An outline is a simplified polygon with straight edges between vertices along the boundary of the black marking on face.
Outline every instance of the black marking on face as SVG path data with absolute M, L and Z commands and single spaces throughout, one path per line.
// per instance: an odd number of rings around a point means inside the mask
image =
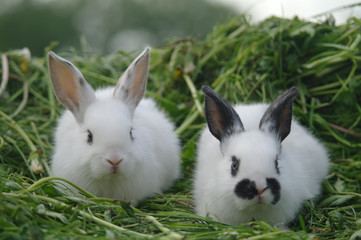
M 91 131 L 89 130 L 87 130 L 88 135 L 87 138 L 87 142 L 90 146 L 93 142 L 93 135 Z
M 280 176 L 279 164 L 278 160 L 279 162 L 279 157 L 277 154 L 275 161 L 275 167 L 277 174 L 279 174 Z
M 267 185 L 270 189 L 271 192 L 273 196 L 273 199 L 272 204 L 276 205 L 275 204 L 280 200 L 280 194 L 281 188 L 280 184 L 277 179 L 271 178 L 267 178 L 266 181 Z
M 237 184 L 234 190 L 235 194 L 239 197 L 241 198 L 250 200 L 257 196 L 258 192 L 255 182 L 248 179 L 244 179 L 237 183 Z
M 235 176 L 237 174 L 239 167 L 240 161 L 237 157 L 233 156 L 232 157 L 231 172 L 232 176 Z

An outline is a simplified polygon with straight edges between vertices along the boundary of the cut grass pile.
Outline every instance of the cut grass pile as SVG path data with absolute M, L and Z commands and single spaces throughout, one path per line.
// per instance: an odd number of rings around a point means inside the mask
M 361 236 L 361 191 L 360 187 L 361 171 L 361 68 L 361 19 L 352 18 L 343 26 L 334 26 L 330 20 L 319 24 L 293 19 L 270 18 L 256 25 L 250 25 L 242 16 L 214 29 L 204 40 L 194 39 L 184 39 L 152 50 L 149 81 L 147 95 L 156 99 L 175 123 L 183 145 L 182 162 L 183 176 L 168 193 L 143 201 L 136 209 L 118 201 L 95 197 L 85 192 L 83 197 L 69 196 L 54 187 L 54 178 L 49 176 L 48 165 L 52 150 L 52 136 L 56 120 L 63 109 L 56 100 L 50 83 L 45 54 L 51 47 L 45 50 L 44 57 L 27 59 L 24 54 L 18 51 L 3 53 L 1 72 L 5 78 L 9 67 L 9 82 L 0 86 L 0 239 L 120 239 L 124 237 L 134 238 L 197 239 L 309 239 L 313 238 L 332 239 L 356 239 Z M 274 99 L 283 91 L 294 85 L 299 86 L 300 92 L 294 103 L 294 113 L 297 119 L 325 143 L 330 153 L 332 167 L 328 177 L 325 181 L 323 193 L 315 203 L 309 200 L 290 227 L 290 231 L 280 231 L 263 222 L 253 222 L 244 227 L 233 227 L 193 214 L 191 188 L 197 138 L 200 131 L 205 125 L 203 99 L 200 88 L 207 83 L 231 103 L 269 101 Z M 56 52 L 62 56 L 71 60 L 82 72 L 92 86 L 105 86 L 116 83 L 119 75 L 137 55 L 120 52 L 105 56 L 95 54 L 84 48 L 81 52 Z

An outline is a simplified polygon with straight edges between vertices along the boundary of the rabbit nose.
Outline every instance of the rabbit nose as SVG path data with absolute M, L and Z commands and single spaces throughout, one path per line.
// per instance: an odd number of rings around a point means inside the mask
M 106 160 L 107 162 L 114 167 L 117 167 L 120 163 L 122 160 L 122 159 L 113 160 L 107 159 Z
M 259 189 L 257 187 L 258 195 L 262 195 L 269 187 L 268 185 L 267 187 Z
M 270 186 L 268 186 L 264 187 L 264 184 L 258 184 L 254 181 L 252 181 L 248 179 L 243 179 L 237 184 L 235 190 L 234 190 L 237 196 L 241 198 L 250 200 L 255 198 L 256 196 L 260 201 L 262 198 L 262 196 L 261 196 L 266 190 L 270 188 Z

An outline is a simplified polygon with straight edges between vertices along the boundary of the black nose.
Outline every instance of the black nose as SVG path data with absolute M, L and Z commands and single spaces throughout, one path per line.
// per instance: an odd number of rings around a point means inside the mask
M 234 190 L 235 194 L 239 197 L 241 198 L 250 200 L 257 196 L 258 192 L 255 182 L 248 179 L 244 179 L 237 183 L 237 184 Z

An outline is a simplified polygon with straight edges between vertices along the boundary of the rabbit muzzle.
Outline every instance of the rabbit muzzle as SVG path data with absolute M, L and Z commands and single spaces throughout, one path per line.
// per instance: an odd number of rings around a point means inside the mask
M 237 183 L 236 188 L 235 186 L 234 192 L 238 197 L 247 200 L 256 200 L 256 203 L 264 203 L 265 200 L 264 195 L 269 190 L 273 198 L 271 202 L 271 204 L 275 205 L 280 199 L 280 193 L 281 187 L 277 179 L 273 178 L 266 178 L 266 186 L 260 185 L 262 184 L 257 184 L 256 182 L 246 178 Z

